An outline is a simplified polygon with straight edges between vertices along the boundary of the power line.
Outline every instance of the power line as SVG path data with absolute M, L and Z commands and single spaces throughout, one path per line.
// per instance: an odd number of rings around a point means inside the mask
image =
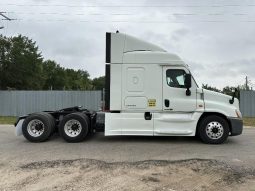
M 7 12 L 0 12 L 0 16 L 4 19 L 1 20 L 4 20 L 11 21 L 15 19 L 12 19 L 7 16 L 6 15 L 5 13 Z M 0 26 L 0 29 L 4 29 L 4 26 Z
M 19 21 L 52 22 L 71 22 L 75 21 L 82 22 L 103 22 L 107 23 L 111 22 L 116 23 L 157 23 L 161 24 L 166 23 L 188 23 L 186 22 L 202 23 L 255 23 L 255 18 L 248 18 L 242 17 L 242 20 L 236 20 L 227 20 L 224 18 L 217 17 L 212 19 L 208 18 L 195 20 L 175 21 L 171 21 L 167 20 L 163 21 L 161 20 L 157 21 L 153 20 L 138 21 L 126 20 L 95 20 L 97 21 L 89 20 L 82 20 L 82 18 L 79 20 L 76 19 L 72 20 L 66 20 L 61 18 L 51 19 L 19 19 Z M 85 5 L 53 4 L 52 5 L 46 4 L 15 4 L 12 3 L 8 4 L 0 4 L 3 5 L 16 6 L 45 7 L 89 7 L 87 8 L 94 7 L 112 7 L 110 8 L 119 7 L 135 7 L 139 8 L 148 7 L 155 7 L 153 8 L 160 7 L 200 7 L 237 7 L 244 6 L 255 7 L 255 4 L 247 4 L 243 5 L 239 4 L 225 4 L 203 5 Z M 127 16 L 138 15 L 138 13 L 75 13 L 69 12 L 65 13 L 55 12 L 20 12 L 12 11 L 8 13 L 22 14 L 33 15 L 57 15 L 68 16 L 72 15 L 81 16 L 105 16 L 109 15 L 114 16 Z M 225 13 L 210 13 L 206 14 L 200 13 L 166 13 L 166 16 L 170 15 L 179 16 L 186 16 L 178 19 L 185 19 L 189 17 L 193 19 L 193 16 L 199 16 L 199 15 L 212 17 L 219 16 L 240 16 L 251 15 L 248 13 L 229 13 L 223 12 Z
M 221 7 L 255 7 L 255 4 L 223 4 L 205 5 L 77 5 L 59 4 L 51 4 L 53 5 L 45 4 L 14 4 L 10 3 L 8 4 L 1 4 L 1 6 L 10 6 L 35 7 L 79 7 L 77 8 L 85 7 L 92 8 L 99 7 L 112 8 L 116 7 L 117 8 L 121 7 L 132 8 L 140 8 L 138 7 L 145 8 L 160 8 L 179 7 L 212 7 L 216 8 Z
M 255 20 L 241 20 L 237 21 L 219 20 L 196 20 L 178 21 L 170 21 L 164 20 L 166 21 L 158 20 L 90 20 L 79 20 L 75 19 L 71 20 L 59 18 L 60 19 L 16 19 L 17 21 L 32 22 L 30 21 L 37 22 L 92 22 L 111 23 L 151 23 L 158 24 L 181 23 L 185 23 L 189 22 L 190 23 L 254 23 L 255 21 Z
M 241 20 L 227 20 L 223 18 L 223 19 L 219 17 L 211 19 L 210 18 L 193 20 L 181 20 L 184 19 L 188 19 L 189 16 L 191 19 L 195 19 L 195 16 L 204 15 L 211 17 L 212 16 L 216 16 L 233 15 L 237 16 L 244 15 L 249 15 L 246 13 L 234 13 L 232 14 L 218 13 L 199 14 L 195 13 L 166 13 L 165 17 L 166 16 L 170 15 L 179 16 L 186 16 L 183 18 L 179 18 L 177 22 L 177 20 L 173 21 L 167 20 L 163 21 L 161 20 L 130 20 L 126 19 L 122 20 L 98 20 L 94 21 L 90 19 L 91 20 L 82 20 L 82 18 L 79 20 L 75 19 L 71 20 L 67 20 L 63 18 L 49 19 L 45 18 L 43 19 L 37 18 L 39 19 L 18 19 L 21 21 L 26 21 L 53 22 L 53 21 L 60 22 L 71 22 L 75 21 L 82 22 L 107 22 L 132 23 L 176 23 L 197 22 L 218 23 L 222 23 L 233 22 L 231 23 L 241 22 L 248 23 L 255 22 L 255 19 L 244 18 Z M 46 12 L 20 12 L 10 11 L 12 12 L 7 12 L 10 13 L 18 14 L 39 15 L 53 15 L 68 16 L 72 15 L 79 16 L 105 16 L 109 15 L 114 16 L 129 16 L 138 15 L 135 13 L 104 13 L 72 13 Z
M 68 15 L 66 16 L 75 15 L 79 16 L 92 15 L 106 15 L 119 16 L 117 15 L 123 16 L 128 15 L 126 16 L 133 15 L 138 15 L 138 13 L 68 13 L 50 12 L 19 12 L 11 11 L 7 13 L 11 13 L 20 14 L 37 15 L 35 14 L 42 15 Z M 223 16 L 228 15 L 237 16 L 250 15 L 247 13 L 212 13 L 203 14 L 195 13 L 166 13 L 166 15 L 185 16 L 197 16 L 201 15 L 214 16 Z
M 136 14 L 124 13 L 111 13 L 107 14 L 99 13 L 67 13 L 51 12 L 19 12 L 11 11 L 7 13 L 23 14 L 32 15 L 64 15 L 68 16 L 72 15 L 81 16 L 96 15 L 105 15 L 120 16 L 130 15 L 134 15 Z
M 250 15 L 247 13 L 235 13 L 231 14 L 227 13 L 210 13 L 206 14 L 190 13 L 167 13 L 166 16 L 168 15 L 181 16 L 185 16 L 185 18 L 182 18 L 178 20 L 173 21 L 169 20 L 127 20 L 93 20 L 89 19 L 82 20 L 82 17 L 79 21 L 79 19 L 67 20 L 62 18 L 50 19 L 45 18 L 43 19 L 38 18 L 38 19 L 33 18 L 31 19 L 17 19 L 17 20 L 21 21 L 48 22 L 91 22 L 112 23 L 154 23 L 158 24 L 179 23 L 185 23 L 189 22 L 196 23 L 254 23 L 255 19 L 251 18 L 244 18 L 241 20 L 227 20 L 223 18 L 223 19 L 219 17 L 212 19 L 208 18 L 204 19 L 193 20 L 181 20 L 191 16 L 193 18 L 192 16 L 204 15 L 209 16 L 217 16 L 232 15 L 237 16 Z M 7 13 L 23 14 L 36 15 L 36 14 L 43 15 L 57 15 L 68 16 L 72 15 L 81 16 L 103 16 L 107 15 L 118 16 L 128 16 L 137 15 L 137 13 L 73 13 L 67 12 L 69 13 L 49 12 L 21 12 L 11 11 Z M 18 5 L 27 6 L 75 6 L 73 5 L 42 5 L 33 4 L 35 5 L 17 4 L 6 4 L 9 5 L 15 5 L 20 6 Z M 98 7 L 95 5 L 93 5 L 93 7 Z M 98 6 L 101 7 L 106 7 L 104 6 Z M 240 5 L 236 5 L 234 6 L 238 6 Z M 87 6 L 85 7 L 89 7 L 91 6 Z M 10 19 L 13 20 L 15 19 Z
M 1 15 L 4 19 L 1 20 L 6 20 L 11 21 L 13 19 L 11 19 L 4 14 L 7 12 L 0 12 L 0 17 Z
M 248 83 L 250 86 L 255 87 L 255 83 L 252 83 L 250 79 L 248 82 Z

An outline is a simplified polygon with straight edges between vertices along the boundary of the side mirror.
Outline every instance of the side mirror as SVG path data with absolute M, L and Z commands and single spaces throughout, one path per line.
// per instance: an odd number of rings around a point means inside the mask
M 191 74 L 187 74 L 185 75 L 184 84 L 187 89 L 191 88 Z
M 190 87 L 191 89 L 191 74 L 187 74 L 185 75 L 184 84 L 187 89 L 186 92 L 187 97 L 188 96 L 192 95 L 191 94 Z

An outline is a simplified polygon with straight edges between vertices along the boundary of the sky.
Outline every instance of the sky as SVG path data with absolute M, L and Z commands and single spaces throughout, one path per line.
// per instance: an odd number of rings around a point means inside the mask
M 255 88 L 255 0 L 156 0 L 132 0 L 126 1 L 114 0 L 77 0 L 73 1 L 63 0 L 0 0 L 0 12 L 5 12 L 7 16 L 17 20 L 9 21 L 0 20 L 0 26 L 6 27 L 0 30 L 0 34 L 11 36 L 21 34 L 29 37 L 36 41 L 44 58 L 54 60 L 63 67 L 87 70 L 92 78 L 104 75 L 105 65 L 105 32 L 112 32 L 119 31 L 142 39 L 158 45 L 169 52 L 177 54 L 188 64 L 195 78 L 199 85 L 208 84 L 215 87 L 234 86 L 245 83 L 245 76 L 248 76 L 249 84 Z

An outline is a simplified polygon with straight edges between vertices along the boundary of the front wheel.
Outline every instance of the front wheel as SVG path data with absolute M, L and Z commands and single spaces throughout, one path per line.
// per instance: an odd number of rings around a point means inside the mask
M 220 144 L 226 141 L 228 137 L 229 133 L 229 126 L 227 122 L 224 118 L 214 115 L 210 116 L 208 116 L 203 119 L 202 120 L 199 126 L 198 130 L 198 134 L 201 139 L 204 143 L 211 144 Z

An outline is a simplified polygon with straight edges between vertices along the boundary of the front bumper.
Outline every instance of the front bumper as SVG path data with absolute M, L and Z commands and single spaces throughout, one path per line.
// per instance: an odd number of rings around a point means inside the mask
M 231 127 L 231 136 L 236 136 L 242 134 L 243 128 L 243 120 L 239 118 L 235 118 L 229 117 L 228 119 L 230 123 Z

